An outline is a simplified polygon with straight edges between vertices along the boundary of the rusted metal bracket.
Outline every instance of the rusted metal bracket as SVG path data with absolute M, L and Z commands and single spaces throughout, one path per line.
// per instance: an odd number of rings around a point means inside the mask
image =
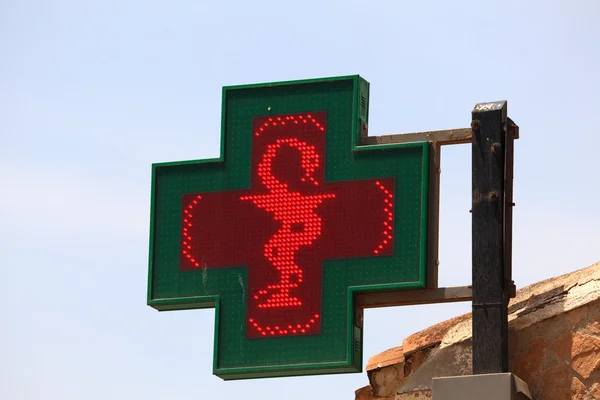
M 417 142 L 428 142 L 430 146 L 430 178 L 429 188 L 430 198 L 428 207 L 430 218 L 428 229 L 427 282 L 427 288 L 418 290 L 396 291 L 369 293 L 358 293 L 354 295 L 355 307 L 354 322 L 358 327 L 362 327 L 363 319 L 363 310 L 367 308 L 469 301 L 473 300 L 473 293 L 472 286 L 462 286 L 442 288 L 437 288 L 438 268 L 438 251 L 439 189 L 439 182 L 441 151 L 441 146 L 448 145 L 473 143 L 473 127 L 444 130 L 382 135 L 378 136 L 368 136 L 368 129 L 363 129 L 361 139 L 362 145 L 374 145 L 397 144 Z M 519 127 L 507 116 L 505 128 L 507 145 L 509 149 L 507 158 L 505 162 L 508 167 L 504 174 L 505 184 L 509 189 L 503 199 L 507 204 L 507 214 L 511 216 L 513 207 L 512 198 L 512 141 L 519 138 Z M 512 226 L 509 222 L 504 233 L 505 252 L 504 257 L 510 266 L 512 247 Z M 508 297 L 515 297 L 515 287 L 512 281 L 511 268 L 507 268 L 505 275 Z
M 454 287 L 428 289 L 367 293 L 359 293 L 355 294 L 355 303 L 357 307 L 366 308 L 372 308 L 392 306 L 413 305 L 468 301 L 472 300 L 472 290 L 471 286 L 458 286 Z
M 428 131 L 399 134 L 390 134 L 378 136 L 368 136 L 368 130 L 364 128 L 361 134 L 361 144 L 366 145 L 375 145 L 396 144 L 420 142 L 426 142 L 430 143 L 429 190 L 430 195 L 428 209 L 429 214 L 427 262 L 427 281 L 426 285 L 427 289 L 437 288 L 438 282 L 438 268 L 439 202 L 439 193 L 441 157 L 441 146 L 448 145 L 472 143 L 473 129 L 471 127 L 434 131 Z M 506 125 L 508 145 L 512 147 L 512 141 L 519 138 L 519 127 L 511 119 L 507 117 Z M 514 298 L 515 290 L 510 273 L 506 275 L 510 296 Z M 511 166 L 506 174 L 506 180 L 512 182 L 512 159 L 506 159 L 507 165 Z M 510 236 L 512 230 L 510 226 L 506 234 L 507 252 L 511 252 L 510 244 L 512 240 Z M 512 192 L 510 192 L 505 200 L 509 202 L 509 207 L 515 206 L 512 202 Z M 510 264 L 510 253 L 506 257 Z
M 440 146 L 445 145 L 449 145 L 471 143 L 472 139 L 472 128 L 461 128 L 445 130 L 408 133 L 400 134 L 392 134 L 377 136 L 364 136 L 364 131 L 362 138 L 362 145 L 370 145 L 393 144 L 417 142 L 427 142 L 434 143 Z M 508 117 L 508 127 L 513 133 L 513 139 L 519 139 L 519 127 Z
M 438 288 L 422 289 L 414 290 L 367 293 L 356 293 L 354 296 L 355 309 L 356 313 L 354 319 L 357 326 L 362 327 L 363 315 L 364 308 L 373 308 L 393 306 L 420 305 L 428 304 L 472 301 L 472 286 L 455 286 L 457 287 Z
M 362 137 L 362 145 L 371 145 L 392 144 L 418 142 L 433 142 L 442 145 L 458 144 L 471 142 L 472 133 L 471 128 L 461 128 L 457 129 L 453 129 L 436 131 L 431 131 L 397 134 L 393 134 L 378 136 L 370 136 Z

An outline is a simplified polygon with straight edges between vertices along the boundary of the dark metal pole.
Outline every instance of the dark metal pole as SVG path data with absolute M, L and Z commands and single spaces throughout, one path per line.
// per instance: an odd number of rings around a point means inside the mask
M 508 126 L 506 101 L 477 104 L 472 113 L 472 274 L 473 296 L 472 330 L 473 334 L 473 374 L 508 372 L 508 303 L 513 291 L 510 260 L 511 240 L 510 232 L 512 212 L 506 208 L 512 206 L 512 150 L 513 131 Z

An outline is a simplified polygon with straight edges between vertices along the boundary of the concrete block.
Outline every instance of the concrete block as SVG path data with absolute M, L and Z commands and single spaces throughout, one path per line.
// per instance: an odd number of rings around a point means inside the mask
M 495 374 L 486 374 L 436 378 L 432 378 L 432 400 L 476 400 L 480 399 L 491 400 L 531 400 L 532 398 L 526 383 L 511 373 L 499 373 Z

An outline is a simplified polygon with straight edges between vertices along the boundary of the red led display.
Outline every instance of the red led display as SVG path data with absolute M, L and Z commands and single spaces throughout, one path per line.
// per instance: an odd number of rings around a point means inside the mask
M 238 266 L 248 266 L 248 288 L 244 288 L 247 298 L 246 337 L 251 338 L 319 333 L 321 324 L 322 264 L 325 259 L 383 256 L 393 254 L 394 178 L 388 178 L 335 182 L 324 182 L 324 163 L 326 140 L 326 112 L 311 113 L 254 118 L 251 166 L 251 189 L 184 195 L 182 205 L 181 270 Z

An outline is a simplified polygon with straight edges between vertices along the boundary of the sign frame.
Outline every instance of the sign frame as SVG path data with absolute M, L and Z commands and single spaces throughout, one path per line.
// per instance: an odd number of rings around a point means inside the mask
M 413 292 L 437 288 L 437 234 L 439 195 L 439 148 L 431 143 L 421 142 L 378 144 L 364 144 L 365 139 L 368 135 L 368 117 L 369 83 L 357 75 L 339 77 L 223 87 L 220 154 L 218 158 L 152 164 L 152 184 L 148 291 L 147 304 L 160 311 L 205 308 L 215 308 L 213 373 L 224 379 L 237 379 L 278 376 L 288 376 L 362 371 L 362 308 L 406 304 L 402 302 L 389 301 L 391 296 L 399 295 L 403 297 Z M 235 368 L 220 368 L 218 359 L 220 302 L 218 296 L 184 297 L 167 299 L 153 298 L 153 253 L 155 249 L 155 224 L 157 176 L 163 168 L 225 163 L 227 103 L 228 95 L 233 91 L 272 88 L 295 85 L 323 84 L 350 80 L 353 84 L 353 109 L 351 133 L 351 148 L 347 150 L 354 154 L 358 153 L 396 149 L 420 148 L 423 152 L 424 162 L 422 166 L 422 194 L 425 202 L 421 217 L 422 226 L 421 233 L 421 279 L 416 285 L 399 283 L 351 287 L 348 288 L 347 311 L 348 331 L 347 344 L 347 360 L 340 362 L 335 362 L 295 365 L 282 365 Z

